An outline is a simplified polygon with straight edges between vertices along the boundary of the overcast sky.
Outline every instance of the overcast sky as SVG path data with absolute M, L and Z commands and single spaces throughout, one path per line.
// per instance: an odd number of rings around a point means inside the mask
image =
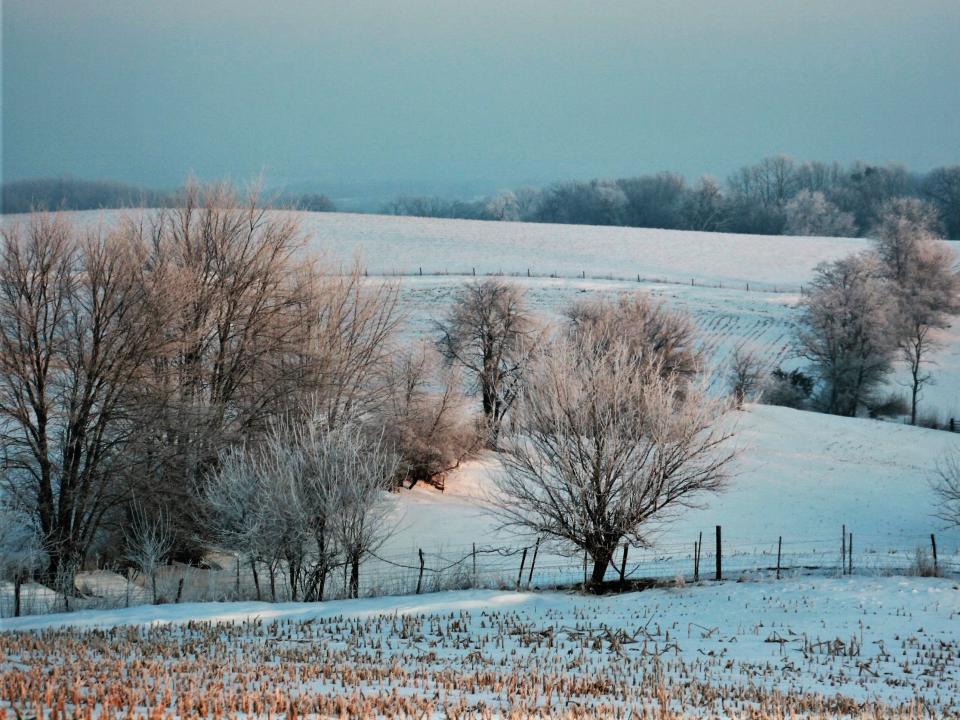
M 152 187 L 175 187 L 190 171 L 203 178 L 265 176 L 268 183 L 440 186 L 504 187 L 569 178 L 619 176 L 673 168 L 692 178 L 706 172 L 722 177 L 739 165 L 781 152 L 803 159 L 900 161 L 918 169 L 960 162 L 960 2 L 956 0 L 703 0 L 628 1 L 496 0 L 481 2 L 262 0 L 3 0 L 3 179 L 63 175 L 116 179 Z

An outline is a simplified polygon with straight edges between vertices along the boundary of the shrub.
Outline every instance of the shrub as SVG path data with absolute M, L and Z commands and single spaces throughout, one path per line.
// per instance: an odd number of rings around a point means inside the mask
M 805 407 L 813 390 L 813 379 L 798 370 L 786 371 L 781 368 L 776 368 L 762 387 L 761 402 L 769 405 L 789 407 L 797 409 Z

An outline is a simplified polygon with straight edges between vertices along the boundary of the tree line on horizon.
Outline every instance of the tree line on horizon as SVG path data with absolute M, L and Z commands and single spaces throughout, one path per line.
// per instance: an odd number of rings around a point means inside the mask
M 897 198 L 912 198 L 928 204 L 936 232 L 946 239 L 960 240 L 960 165 L 937 167 L 925 173 L 912 171 L 900 164 L 801 162 L 780 154 L 740 168 L 723 182 L 706 175 L 691 184 L 680 174 L 667 171 L 624 178 L 557 182 L 544 187 L 523 187 L 472 200 L 416 195 L 401 195 L 381 206 L 380 213 L 402 216 L 616 226 L 776 235 L 865 237 L 878 225 L 885 204 Z M 176 207 L 183 202 L 184 189 L 157 192 L 113 181 L 94 181 L 66 177 L 18 180 L 2 183 L 2 213 L 24 213 L 36 210 L 77 210 L 146 207 Z M 331 213 L 338 209 L 327 194 L 279 192 L 263 199 L 267 207 Z
M 912 172 L 900 164 L 875 165 L 859 162 L 846 166 L 836 162 L 798 162 L 781 154 L 741 168 L 721 182 L 707 175 L 692 183 L 676 172 L 662 172 L 625 178 L 559 182 L 543 188 L 528 187 L 502 191 L 493 196 L 474 201 L 411 196 L 399 197 L 382 207 L 385 214 L 450 218 L 637 227 L 775 235 L 865 236 L 879 223 L 885 203 L 903 196 L 929 203 L 937 232 L 948 239 L 960 239 L 960 166 L 942 166 L 925 173 Z
M 35 211 L 119 209 L 148 207 L 155 208 L 173 208 L 182 206 L 191 188 L 185 187 L 171 191 L 153 190 L 110 180 L 88 180 L 66 176 L 58 178 L 24 179 L 4 182 L 0 191 L 0 212 L 7 214 L 29 213 Z M 317 212 L 331 212 L 337 209 L 331 198 L 323 194 L 279 192 L 263 198 L 263 204 L 268 207 Z

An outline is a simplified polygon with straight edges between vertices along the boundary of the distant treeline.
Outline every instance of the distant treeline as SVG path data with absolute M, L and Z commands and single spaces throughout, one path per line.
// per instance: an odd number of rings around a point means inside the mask
M 721 183 L 707 175 L 691 185 L 679 174 L 668 172 L 618 179 L 560 182 L 541 189 L 531 187 L 505 191 L 478 201 L 453 201 L 428 197 L 399 197 L 382 209 L 387 214 L 437 217 L 645 227 L 780 235 L 864 236 L 878 223 L 881 206 L 896 197 L 918 198 L 932 205 L 944 237 L 960 240 L 960 166 L 940 167 L 926 173 L 915 173 L 898 164 L 879 166 L 857 162 L 847 167 L 838 163 L 800 162 L 779 155 L 742 168 Z
M 185 190 L 181 189 L 170 191 L 149 190 L 113 181 L 95 181 L 64 177 L 20 180 L 2 183 L 2 213 L 23 213 L 35 210 L 80 210 L 135 207 L 174 207 L 182 204 Z M 336 210 L 334 203 L 324 194 L 302 194 L 278 193 L 268 200 L 270 206 L 322 212 Z

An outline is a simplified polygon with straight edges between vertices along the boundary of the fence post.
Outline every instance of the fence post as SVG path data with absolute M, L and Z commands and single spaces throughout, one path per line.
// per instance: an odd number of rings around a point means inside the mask
M 424 571 L 424 557 L 422 549 L 418 549 L 420 567 L 419 568 L 419 572 L 416 590 L 416 594 L 420 595 L 421 591 L 423 573 Z
M 693 562 L 693 577 L 695 583 L 699 581 L 698 564 L 698 554 L 699 550 L 697 541 L 694 541 Z
M 517 580 L 516 587 L 517 591 L 521 589 L 523 571 L 528 550 L 528 547 L 524 547 L 523 549 L 520 567 Z
M 935 536 L 932 532 L 930 536 L 931 541 L 933 561 L 934 575 L 938 575 L 938 567 L 937 548 L 936 543 Z
M 239 600 L 240 598 L 240 558 L 238 554 L 236 557 L 236 570 L 235 589 L 236 599 Z
M 531 584 L 534 571 L 535 563 L 537 558 L 540 541 L 539 536 L 536 541 L 533 554 L 528 576 L 527 585 L 527 589 L 529 590 Z
M 780 580 L 781 574 L 781 562 L 782 540 L 782 536 L 779 536 L 778 539 L 777 568 L 776 566 L 776 579 Z
M 846 574 L 846 563 L 847 557 L 846 544 L 846 540 L 847 536 L 845 523 L 842 527 L 842 544 L 841 549 L 842 553 L 841 558 L 841 574 L 844 575 Z
M 588 551 L 584 550 L 583 559 L 583 585 L 585 589 L 587 585 L 587 552 Z
M 476 547 L 475 542 L 472 545 L 472 566 L 473 580 L 473 584 L 476 589 L 477 586 L 477 577 L 476 554 Z
M 702 529 L 697 537 L 697 556 L 694 561 L 693 572 L 696 582 L 700 582 L 700 560 L 703 556 L 703 531 Z
M 178 583 L 178 587 L 175 602 L 175 604 L 179 604 L 181 600 L 184 583 L 184 579 L 185 578 L 181 577 Z
M 717 525 L 715 529 L 716 537 L 716 560 L 715 577 L 716 581 L 722 581 L 722 541 L 721 526 Z
M 847 574 L 852 576 L 852 567 L 853 545 L 853 535 L 851 531 L 848 535 L 848 542 L 847 546 L 848 556 L 848 570 Z

